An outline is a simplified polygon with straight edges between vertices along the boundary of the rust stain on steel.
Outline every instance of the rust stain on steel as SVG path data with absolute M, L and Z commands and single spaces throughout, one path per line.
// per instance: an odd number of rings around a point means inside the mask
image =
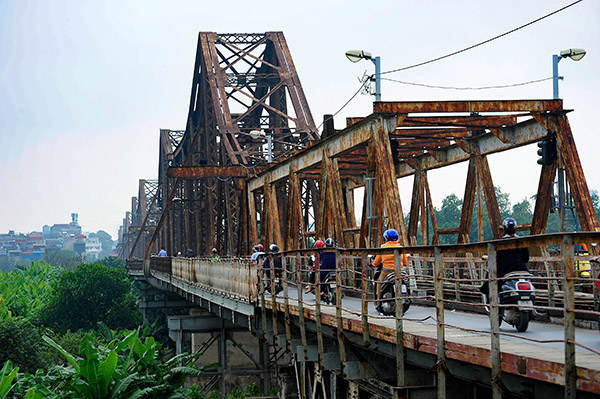
M 510 116 L 501 115 L 497 116 L 454 116 L 450 117 L 446 116 L 442 117 L 421 116 L 417 117 L 408 117 L 398 124 L 398 127 L 411 126 L 420 126 L 418 127 L 430 126 L 434 127 L 439 126 L 456 126 L 461 127 L 465 126 L 472 127 L 500 127 L 506 125 L 513 125 L 517 123 L 517 116 L 509 115 Z M 524 114 L 524 116 L 529 114 Z
M 249 169 L 241 166 L 191 166 L 189 167 L 169 167 L 167 171 L 167 177 L 174 178 L 193 179 L 213 177 L 247 177 L 249 174 Z
M 553 111 L 562 109 L 562 100 L 502 100 L 498 101 L 437 101 L 415 102 L 373 102 L 373 113 L 396 113 L 405 114 L 410 113 L 451 112 L 520 112 L 543 111 Z
M 484 155 L 490 154 L 518 147 L 535 142 L 546 136 L 547 132 L 539 123 L 532 119 L 516 125 L 507 129 L 512 132 L 513 141 L 510 143 L 505 143 L 492 134 L 486 134 L 474 137 L 470 139 L 472 148 L 477 146 L 479 154 Z M 466 152 L 457 145 L 450 146 L 438 149 L 436 157 L 429 153 L 424 154 L 416 157 L 424 170 L 434 169 L 469 160 L 470 154 Z M 410 175 L 414 173 L 414 169 L 406 163 L 402 162 L 398 168 L 398 177 L 402 177 Z
M 286 160 L 261 173 L 248 181 L 248 190 L 253 191 L 263 186 L 267 183 L 272 183 L 288 177 L 291 171 L 297 172 L 314 166 L 318 164 L 322 161 L 323 154 L 326 149 L 331 157 L 336 157 L 341 155 L 368 141 L 371 137 L 371 131 L 381 125 L 381 119 L 378 117 L 373 117 L 356 126 L 345 130 L 315 145 L 300 152 L 294 157 Z

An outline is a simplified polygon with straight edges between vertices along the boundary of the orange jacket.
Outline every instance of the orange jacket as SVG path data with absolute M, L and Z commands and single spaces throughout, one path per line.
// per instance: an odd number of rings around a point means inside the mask
M 394 270 L 394 257 L 393 253 L 388 255 L 377 255 L 375 259 L 372 264 L 373 266 L 377 267 L 381 263 L 383 263 L 383 268 L 388 269 Z M 381 248 L 392 247 L 400 247 L 399 241 L 388 241 L 381 246 Z M 407 255 L 403 253 L 401 256 L 401 268 L 407 265 Z

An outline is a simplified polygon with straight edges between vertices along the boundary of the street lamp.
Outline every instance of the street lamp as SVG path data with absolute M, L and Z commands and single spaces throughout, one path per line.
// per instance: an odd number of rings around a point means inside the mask
M 381 73 L 380 56 L 372 57 L 371 53 L 361 50 L 348 50 L 345 54 L 348 59 L 352 62 L 355 63 L 363 59 L 370 60 L 374 63 L 375 67 L 375 101 L 381 101 Z
M 576 48 L 561 51 L 559 55 L 555 54 L 552 59 L 553 61 L 553 99 L 559 99 L 558 88 L 558 81 L 563 79 L 563 77 L 558 75 L 558 64 L 562 58 L 570 58 L 575 61 L 579 61 L 585 56 L 586 52 L 584 49 Z

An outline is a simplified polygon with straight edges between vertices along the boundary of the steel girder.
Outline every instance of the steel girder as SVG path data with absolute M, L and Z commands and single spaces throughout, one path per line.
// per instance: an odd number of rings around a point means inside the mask
M 341 246 L 348 244 L 366 246 L 368 235 L 380 233 L 383 227 L 393 227 L 400 230 L 404 243 L 416 242 L 419 223 L 423 233 L 428 222 L 433 224 L 432 242 L 439 242 L 439 234 L 459 233 L 458 242 L 467 242 L 474 208 L 478 203 L 477 226 L 481 231 L 483 224 L 481 207 L 485 200 L 495 238 L 499 233 L 500 217 L 487 155 L 519 147 L 540 141 L 548 135 L 556 135 L 559 158 L 553 166 L 542 168 L 535 211 L 531 227 L 532 234 L 544 233 L 547 220 L 551 197 L 551 186 L 558 164 L 562 165 L 571 184 L 577 213 L 584 231 L 600 231 L 566 114 L 561 100 L 509 100 L 505 101 L 471 101 L 374 103 L 374 113 L 366 118 L 349 118 L 347 128 L 249 179 L 248 188 L 249 192 L 263 193 L 273 186 L 293 184 L 295 177 L 313 177 L 323 189 L 322 202 L 316 210 L 316 229 L 312 233 L 320 238 L 333 235 Z M 444 232 L 436 227 L 426 171 L 464 161 L 470 162 L 460 227 Z M 373 179 L 371 210 L 367 208 L 368 199 L 366 194 L 363 202 L 362 227 L 360 231 L 349 224 L 354 220 L 353 210 L 340 187 L 353 188 L 364 185 L 368 179 Z M 410 175 L 416 175 L 411 204 L 411 218 L 407 231 L 403 220 L 402 207 L 395 180 Z M 304 234 L 311 234 L 300 226 L 280 223 L 281 235 L 300 228 Z M 275 223 L 279 218 L 261 215 L 268 222 Z M 375 225 L 365 224 L 370 212 Z M 274 229 L 271 225 L 266 234 L 275 237 Z
M 202 31 L 199 36 L 186 129 L 184 134 L 174 137 L 171 131 L 161 131 L 158 206 L 164 210 L 153 243 L 166 241 L 170 254 L 189 247 L 197 254 L 209 253 L 211 247 L 217 247 L 220 253 L 233 255 L 248 254 L 248 230 L 247 225 L 248 209 L 244 178 L 249 174 L 239 172 L 246 170 L 255 173 L 267 164 L 265 141 L 267 137 L 272 144 L 270 153 L 273 160 L 286 156 L 304 147 L 304 143 L 319 137 L 282 31 L 256 34 L 219 34 Z M 285 201 L 285 192 L 279 192 L 280 202 Z M 202 171 L 203 165 L 213 169 L 208 173 Z M 236 171 L 226 168 L 237 167 Z M 169 173 L 169 167 L 176 167 Z

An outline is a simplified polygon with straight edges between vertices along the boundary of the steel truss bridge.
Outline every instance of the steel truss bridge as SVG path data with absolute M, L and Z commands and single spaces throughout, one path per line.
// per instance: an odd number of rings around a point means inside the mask
M 118 249 L 128 260 L 129 275 L 146 281 L 157 290 L 177 294 L 180 298 L 166 298 L 162 306 L 168 308 L 194 304 L 211 312 L 202 316 L 205 326 L 219 325 L 224 338 L 227 328 L 246 328 L 258 335 L 262 354 L 256 364 L 263 379 L 282 359 L 299 369 L 297 386 L 302 397 L 361 396 L 367 393 L 395 397 L 454 397 L 459 381 L 469 381 L 475 387 L 469 397 L 495 396 L 538 397 L 557 394 L 567 397 L 600 395 L 598 350 L 576 341 L 576 321 L 598 319 L 598 293 L 591 279 L 583 280 L 575 273 L 575 262 L 590 259 L 576 258 L 573 244 L 598 242 L 600 229 L 562 100 L 443 101 L 439 102 L 374 102 L 371 116 L 347 119 L 347 127 L 337 131 L 328 117 L 318 134 L 283 33 L 223 34 L 200 32 L 186 130 L 160 130 L 158 180 L 140 180 L 139 191 L 122 224 Z M 521 245 L 533 248 L 536 284 L 542 294 L 536 308 L 541 318 L 561 317 L 565 326 L 561 349 L 538 348 L 541 343 L 504 340 L 507 332 L 497 327 L 497 307 L 491 306 L 491 330 L 470 332 L 444 322 L 444 307 L 463 307 L 474 312 L 481 311 L 475 286 L 486 278 L 479 254 Z M 522 226 L 532 236 L 515 240 L 468 243 L 472 224 L 477 226 L 479 241 L 483 240 L 483 224 L 490 223 L 495 240 L 501 237 L 501 218 L 487 156 L 545 140 L 556 142 L 556 158 L 541 168 L 532 223 Z M 435 322 L 410 320 L 410 314 L 385 319 L 369 313 L 368 254 L 377 253 L 377 239 L 386 228 L 398 229 L 405 252 L 411 255 L 412 282 L 419 301 L 436 307 Z M 333 237 L 339 246 L 338 304 L 332 308 L 302 297 L 308 253 L 315 238 Z M 459 226 L 451 229 L 438 229 L 427 172 L 461 162 L 469 162 Z M 280 299 L 265 293 L 255 265 L 244 260 L 256 242 L 279 244 L 286 261 L 285 293 Z M 574 215 L 583 233 L 545 235 L 549 212 L 555 207 L 562 222 Z M 208 254 L 213 247 L 228 259 L 214 264 L 200 258 L 152 258 L 161 246 L 171 255 L 189 248 L 197 254 Z M 414 176 L 407 224 L 396 180 Z M 180 343 L 187 333 L 205 328 L 195 323 L 184 330 L 182 318 L 172 321 L 173 337 Z M 355 210 L 355 189 L 363 195 L 359 227 Z M 443 234 L 456 235 L 456 245 L 438 245 Z M 585 353 L 576 352 L 575 347 L 587 348 Z M 353 298 L 359 303 L 345 306 Z M 484 220 L 484 206 L 490 220 Z

